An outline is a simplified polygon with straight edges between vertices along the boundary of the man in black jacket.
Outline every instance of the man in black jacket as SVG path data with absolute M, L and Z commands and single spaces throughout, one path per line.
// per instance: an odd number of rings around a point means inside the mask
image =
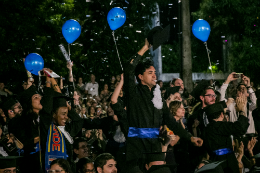
M 235 122 L 223 122 L 224 116 L 224 109 L 222 103 L 218 103 L 207 106 L 205 110 L 208 117 L 209 123 L 205 129 L 205 144 L 209 155 L 212 161 L 222 161 L 226 160 L 226 162 L 223 162 L 221 165 L 224 171 L 228 173 L 235 173 L 239 172 L 238 162 L 232 148 L 232 144 L 231 135 L 236 136 L 240 136 L 244 134 L 249 126 L 248 119 L 245 112 L 246 104 L 246 97 L 238 97 L 236 101 L 238 111 L 240 112 L 238 120 Z
M 174 118 L 170 113 L 165 101 L 162 100 L 160 91 L 159 86 L 155 87 L 156 83 L 156 72 L 154 67 L 152 63 L 148 61 L 144 62 L 139 62 L 143 54 L 148 50 L 150 46 L 149 42 L 145 39 L 145 44 L 141 50 L 136 55 L 131 58 L 130 63 L 126 65 L 124 73 L 125 84 L 124 89 L 125 94 L 126 98 L 126 104 L 127 116 L 129 127 L 127 140 L 126 153 L 127 161 L 129 166 L 127 169 L 129 172 L 134 167 L 138 166 L 139 160 L 142 159 L 142 154 L 150 152 L 161 152 L 162 150 L 160 141 L 158 137 L 159 133 L 159 130 L 162 125 L 165 125 L 177 135 L 188 140 L 191 140 L 191 142 L 198 146 L 201 146 L 203 142 L 200 138 L 194 138 L 178 124 Z M 135 75 L 138 82 L 138 85 L 135 85 Z

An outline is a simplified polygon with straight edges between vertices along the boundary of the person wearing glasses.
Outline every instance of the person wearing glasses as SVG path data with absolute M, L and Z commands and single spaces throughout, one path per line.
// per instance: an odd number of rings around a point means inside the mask
M 5 115 L 7 115 L 7 117 L 9 120 L 17 116 L 21 116 L 23 110 L 21 105 L 18 100 L 17 100 L 13 98 L 10 98 L 6 101 L 5 101 L 2 107 L 3 110 Z
M 251 86 L 250 85 L 250 78 L 246 77 L 248 76 L 243 76 L 242 78 L 242 82 L 238 84 L 238 85 L 236 88 L 236 98 L 232 98 L 235 99 L 239 97 L 245 97 L 248 99 L 246 108 L 245 113 L 249 120 L 249 126 L 246 133 L 246 136 L 252 136 L 256 133 L 255 128 L 254 121 L 252 116 L 252 112 L 255 108 L 256 110 L 256 96 Z M 225 82 L 223 84 L 220 89 L 221 96 L 220 101 L 224 100 L 226 101 L 230 98 L 226 98 L 226 92 L 227 88 L 231 81 L 234 81 L 240 78 L 236 78 L 237 76 L 235 72 L 232 72 L 227 78 Z M 234 100 L 230 105 L 229 103 L 228 109 L 230 112 L 230 121 L 233 122 L 237 121 L 240 114 L 239 113 L 236 109 L 236 103 Z
M 48 169 L 47 172 L 48 173 L 74 173 L 71 170 L 69 162 L 67 160 L 60 158 L 58 159 L 57 159 L 51 162 L 50 167 L 49 171 Z
M 213 87 L 211 87 L 209 81 L 203 80 L 202 80 L 191 93 L 191 94 L 196 100 L 201 102 L 200 107 L 196 109 L 188 119 L 188 123 L 187 124 L 190 132 L 195 136 L 201 137 L 204 130 L 204 129 L 208 123 L 204 109 L 207 106 L 214 104 L 216 100 L 216 95 Z
M 89 157 L 89 153 L 88 144 L 86 138 L 80 137 L 78 138 L 77 138 L 74 140 L 73 147 L 74 154 L 76 155 L 76 159 L 73 161 L 76 163 L 82 158 L 84 158 Z

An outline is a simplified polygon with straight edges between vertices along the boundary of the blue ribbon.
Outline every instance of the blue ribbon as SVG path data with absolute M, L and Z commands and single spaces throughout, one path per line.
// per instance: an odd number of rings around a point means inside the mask
M 128 137 L 144 138 L 158 138 L 159 134 L 160 128 L 141 128 L 133 127 L 129 127 Z
M 221 149 L 213 151 L 213 153 L 214 153 L 219 156 L 231 153 L 233 153 L 233 150 L 230 148 L 223 148 L 225 149 Z
M 35 150 L 29 154 L 34 154 L 40 151 L 39 142 L 37 142 L 34 148 Z

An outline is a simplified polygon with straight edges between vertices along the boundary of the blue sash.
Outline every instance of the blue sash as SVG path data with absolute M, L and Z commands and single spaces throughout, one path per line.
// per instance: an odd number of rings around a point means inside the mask
M 45 169 L 46 171 L 50 169 L 50 163 L 54 160 L 60 158 L 67 159 L 66 148 L 65 141 L 62 132 L 52 123 L 50 126 L 48 133 L 46 145 L 45 160 Z
M 159 134 L 160 128 L 141 128 L 133 127 L 129 127 L 128 137 L 144 138 L 158 138 Z
M 231 153 L 233 153 L 233 150 L 230 148 L 223 148 L 225 149 L 221 149 L 213 151 L 213 153 L 219 156 L 224 155 Z

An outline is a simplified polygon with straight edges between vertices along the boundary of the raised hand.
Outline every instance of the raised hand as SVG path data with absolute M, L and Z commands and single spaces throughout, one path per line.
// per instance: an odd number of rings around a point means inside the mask
M 244 76 L 242 80 L 243 80 L 243 82 L 246 86 L 250 86 L 250 78 L 246 76 Z
M 201 147 L 203 143 L 203 140 L 201 138 L 195 137 L 191 137 L 191 142 L 196 146 Z
M 256 141 L 257 141 L 255 137 L 251 139 L 252 140 L 248 142 L 247 149 L 250 151 L 248 152 L 253 151 L 254 145 L 255 147 Z
M 232 81 L 237 79 L 238 78 L 234 78 L 233 75 L 237 73 L 236 72 L 232 72 L 227 78 L 225 82 L 225 84 L 228 84 Z

